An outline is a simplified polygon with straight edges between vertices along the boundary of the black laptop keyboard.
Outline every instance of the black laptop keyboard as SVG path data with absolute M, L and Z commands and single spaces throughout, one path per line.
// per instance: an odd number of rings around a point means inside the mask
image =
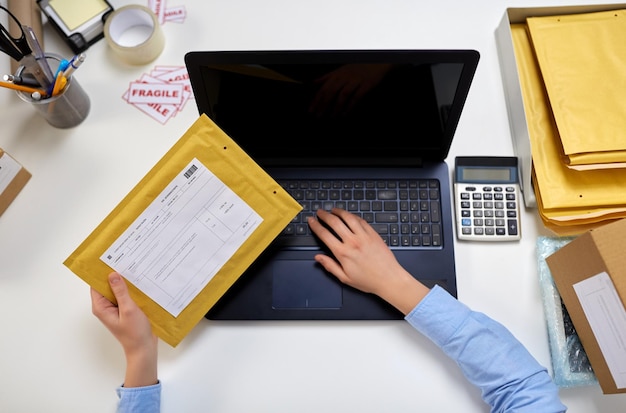
M 297 246 L 314 246 L 319 245 L 310 231 L 306 218 L 314 214 L 317 209 L 329 210 L 334 207 L 341 208 L 360 216 L 373 226 L 390 248 L 439 248 L 443 243 L 441 219 L 440 189 L 439 180 L 284 180 L 279 182 L 304 208 L 291 222 L 277 239 L 278 245 Z

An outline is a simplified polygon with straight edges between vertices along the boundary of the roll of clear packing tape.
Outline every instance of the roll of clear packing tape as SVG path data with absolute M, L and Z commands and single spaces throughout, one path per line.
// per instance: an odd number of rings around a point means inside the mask
M 165 38 L 156 16 L 149 8 L 139 5 L 127 5 L 116 10 L 105 20 L 104 33 L 107 43 L 118 57 L 126 63 L 134 65 L 146 64 L 156 59 L 163 50 L 165 43 Z

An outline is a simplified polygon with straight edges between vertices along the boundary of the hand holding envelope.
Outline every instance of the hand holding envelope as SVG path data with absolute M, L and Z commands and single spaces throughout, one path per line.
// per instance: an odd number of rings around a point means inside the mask
M 234 142 L 206 116 L 202 115 L 183 136 L 73 253 L 63 262 L 66 266 L 109 300 L 115 301 L 106 277 L 114 269 L 129 281 L 130 294 L 149 318 L 157 335 L 172 346 L 176 346 L 295 216 L 303 208 Z

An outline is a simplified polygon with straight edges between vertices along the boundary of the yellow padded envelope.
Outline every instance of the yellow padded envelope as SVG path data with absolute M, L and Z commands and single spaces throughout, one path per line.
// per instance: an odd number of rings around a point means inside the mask
M 543 218 L 553 225 L 546 225 L 561 235 L 577 232 L 575 228 L 567 228 L 567 232 L 558 232 L 558 226 L 580 225 L 599 222 L 606 218 L 613 219 L 617 216 L 626 214 L 626 169 L 608 169 L 581 171 L 570 169 L 561 162 L 562 153 L 559 142 L 559 132 L 556 127 L 525 24 L 512 24 L 511 28 L 525 110 L 527 115 L 533 162 L 533 181 L 538 201 L 539 211 Z
M 563 150 L 571 165 L 599 165 L 612 164 L 616 167 L 623 167 L 626 159 L 626 75 L 626 10 L 611 11 L 555 16 L 531 17 L 526 20 L 560 136 Z
M 212 277 L 196 296 L 175 316 L 154 301 L 132 283 L 128 283 L 131 295 L 151 321 L 155 334 L 172 346 L 176 346 L 204 316 L 208 311 L 296 215 L 303 208 L 291 196 L 262 169 L 231 139 L 206 116 L 202 115 L 180 139 L 64 262 L 69 269 L 110 300 L 115 301 L 107 281 L 107 275 L 113 270 L 101 258 L 105 252 L 153 202 L 184 169 L 189 163 L 198 161 L 262 218 L 257 226 L 228 260 Z

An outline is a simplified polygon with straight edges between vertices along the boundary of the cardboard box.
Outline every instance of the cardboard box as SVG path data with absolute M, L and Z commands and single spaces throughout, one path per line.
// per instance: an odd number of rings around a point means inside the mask
M 604 394 L 626 393 L 626 311 L 624 303 L 626 302 L 626 253 L 626 219 L 622 219 L 589 231 L 573 240 L 546 259 L 555 283 L 570 316 Z
M 0 148 L 0 216 L 2 215 L 29 180 L 31 178 L 31 174 L 21 165 L 7 153 Z
M 521 86 L 519 80 L 519 75 L 510 26 L 517 23 L 525 23 L 527 17 L 532 17 L 586 13 L 622 9 L 626 8 L 626 4 L 604 4 L 598 5 L 547 7 L 507 8 L 495 32 L 496 42 L 505 95 L 511 133 L 515 154 L 518 158 L 518 164 L 520 180 L 520 185 L 526 207 L 537 207 L 537 202 L 532 183 L 532 156 L 530 144 L 528 121 L 523 100 Z

